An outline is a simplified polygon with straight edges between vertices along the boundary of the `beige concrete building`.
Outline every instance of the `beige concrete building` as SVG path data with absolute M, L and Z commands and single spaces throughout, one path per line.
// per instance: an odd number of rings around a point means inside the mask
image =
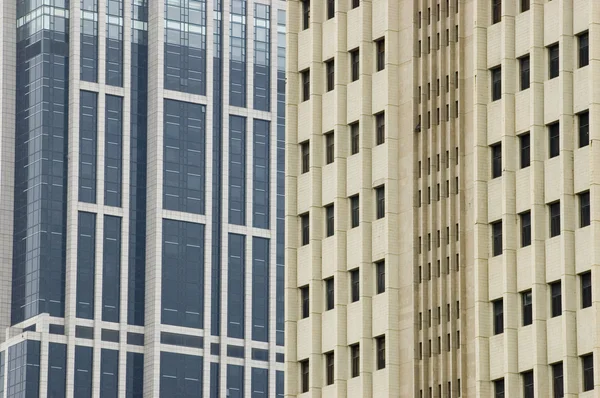
M 600 392 L 599 264 L 600 211 L 592 202 L 600 193 L 600 0 L 289 0 L 288 7 L 286 145 L 286 397 L 594 397 Z

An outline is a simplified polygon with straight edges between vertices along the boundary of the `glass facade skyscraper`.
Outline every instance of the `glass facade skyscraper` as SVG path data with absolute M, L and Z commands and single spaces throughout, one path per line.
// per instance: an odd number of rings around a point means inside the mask
M 33 397 L 283 397 L 284 251 L 285 0 L 5 0 L 1 6 L 0 75 L 0 224 L 0 398 Z

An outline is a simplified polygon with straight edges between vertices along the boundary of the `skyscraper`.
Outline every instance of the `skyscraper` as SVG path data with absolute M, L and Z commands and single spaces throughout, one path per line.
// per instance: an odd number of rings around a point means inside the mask
M 1 144 L 0 345 L 0 397 L 246 397 L 283 396 L 284 127 L 285 75 L 285 0 L 12 0 L 3 2 L 0 34 Z
M 600 2 L 593 0 L 362 0 L 334 1 L 288 1 L 288 83 L 286 139 L 286 394 L 316 397 L 542 397 L 591 396 L 600 389 L 598 315 L 599 215 L 597 205 L 600 164 L 598 87 Z

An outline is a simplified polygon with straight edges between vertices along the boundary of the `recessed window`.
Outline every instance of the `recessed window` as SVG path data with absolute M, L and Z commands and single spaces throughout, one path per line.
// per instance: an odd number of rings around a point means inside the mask
M 589 35 L 587 31 L 582 33 L 577 36 L 578 44 L 578 63 L 579 67 L 583 67 L 589 65 Z
M 301 171 L 303 174 L 309 172 L 310 168 L 310 149 L 309 142 L 307 141 L 305 142 L 300 144 L 301 148 Z
M 359 196 L 357 195 L 353 195 L 355 196 L 350 197 L 351 217 L 351 228 L 353 228 L 358 227 L 359 223 Z
M 501 0 L 491 0 L 492 4 L 492 25 L 501 21 L 501 7 L 502 3 Z
M 493 318 L 494 335 L 503 333 L 504 329 L 503 322 L 503 299 L 493 301 L 493 307 L 494 319 Z
M 590 391 L 594 389 L 594 373 L 593 358 L 593 354 L 589 354 L 581 357 L 582 362 L 583 378 L 583 391 Z
M 505 386 L 504 379 L 498 379 L 493 382 L 494 384 L 494 397 L 497 398 L 504 398 L 505 396 Z
M 334 382 L 334 352 L 330 352 L 325 354 L 326 366 L 326 384 L 331 386 Z
M 327 0 L 327 19 L 331 19 L 334 18 L 335 14 L 335 0 Z
M 355 123 L 350 124 L 351 146 L 351 154 L 357 154 L 359 151 L 359 123 L 357 122 L 353 122 Z
M 351 3 L 352 9 L 356 8 L 360 6 L 360 0 L 351 0 Z
M 351 81 L 353 82 L 358 80 L 359 78 L 359 74 L 360 70 L 359 65 L 359 51 L 360 50 L 357 49 L 350 51 L 351 69 Z
M 385 335 L 374 338 L 376 339 L 377 360 L 376 363 L 377 367 L 377 370 L 384 369 L 386 366 L 385 339 Z
M 375 263 L 376 275 L 376 294 L 380 294 L 385 292 L 385 286 L 386 282 L 385 277 L 386 276 L 385 269 L 385 262 L 386 261 L 382 260 L 380 261 Z
M 530 0 L 521 0 L 521 12 L 524 12 L 529 10 L 530 8 Z
M 560 398 L 564 397 L 563 369 L 562 361 L 551 365 L 552 371 L 552 377 L 553 397 Z
M 491 166 L 492 172 L 492 178 L 496 178 L 502 176 L 502 152 L 501 143 L 497 143 L 491 146 L 491 152 L 492 162 Z
M 355 269 L 350 271 L 351 293 L 351 302 L 355 302 L 359 300 L 360 296 L 360 287 L 359 270 Z
M 558 43 L 548 47 L 549 67 L 549 80 L 559 76 L 559 47 Z
M 309 360 L 307 359 L 300 362 L 301 376 L 301 392 L 304 392 L 302 393 L 308 392 L 309 388 Z
M 302 245 L 306 245 L 308 244 L 310 240 L 309 231 L 310 230 L 309 225 L 309 215 L 310 214 L 306 213 L 300 216 L 301 222 L 301 233 Z
M 523 386 L 523 398 L 534 398 L 534 378 L 533 371 L 532 370 L 521 373 Z
M 379 187 L 375 188 L 376 200 L 376 219 L 380 219 L 384 217 L 385 217 L 385 189 L 384 185 Z
M 329 237 L 334 235 L 334 228 L 335 230 L 334 223 L 334 206 L 335 205 L 331 204 L 327 206 L 325 206 L 326 216 L 326 236 Z
M 519 58 L 520 72 L 520 85 L 521 90 L 527 90 L 530 86 L 530 59 L 529 55 Z
M 307 101 L 310 97 L 310 70 L 306 70 L 301 72 L 302 84 L 302 101 Z
M 309 28 L 310 20 L 310 0 L 303 0 L 302 3 L 302 21 L 303 30 L 304 30 Z
M 351 371 L 351 376 L 352 378 L 357 377 L 359 376 L 360 370 L 360 351 L 359 344 L 354 344 L 350 346 Z
M 554 237 L 560 235 L 561 231 L 560 203 L 561 202 L 555 202 L 548 205 L 550 218 L 550 237 Z
M 501 67 L 499 66 L 492 69 L 491 70 L 492 93 L 492 101 L 495 101 L 501 99 L 501 94 L 502 96 L 501 89 L 502 91 L 501 80 Z
M 330 60 L 325 62 L 326 66 L 326 76 L 327 90 L 328 92 L 333 90 L 334 89 L 335 81 L 335 67 L 334 60 Z
M 592 284 L 591 271 L 590 271 L 580 274 L 581 294 L 581 308 L 587 308 L 592 306 Z
M 520 167 L 525 168 L 530 166 L 530 135 L 529 132 L 519 135 L 520 151 Z
M 589 145 L 589 111 L 585 111 L 577 114 L 578 121 L 579 148 Z
M 531 245 L 531 215 L 530 211 L 521 213 L 519 216 L 520 217 L 521 237 L 521 247 L 525 247 Z
M 384 143 L 385 141 L 385 112 L 381 112 L 375 115 L 376 131 L 376 145 L 380 145 Z
M 521 293 L 522 309 L 522 322 L 523 326 L 532 325 L 532 292 L 533 291 L 529 290 Z
M 552 158 L 560 155 L 560 127 L 559 122 L 556 122 L 549 125 L 548 124 L 549 144 L 549 158 Z
M 561 316 L 562 312 L 562 300 L 561 285 L 561 281 L 557 281 L 550 284 L 551 298 L 551 317 Z
M 326 298 L 325 302 L 326 310 L 330 310 L 334 308 L 334 281 L 333 277 L 332 277 L 325 280 Z
M 335 148 L 334 139 L 334 135 L 333 131 L 332 131 L 325 134 L 326 156 L 326 164 L 330 164 L 334 162 L 334 158 L 335 154 L 334 150 Z
M 385 40 L 386 39 L 382 38 L 376 41 L 376 71 L 380 71 L 384 69 L 385 67 Z
M 580 227 L 584 227 L 589 226 L 591 222 L 590 201 L 590 192 L 586 191 L 578 194 L 580 215 L 579 219 L 580 223 Z
M 491 224 L 492 228 L 492 252 L 493 256 L 501 255 L 503 250 L 502 245 L 502 221 L 498 221 Z
M 301 317 L 302 319 L 310 317 L 309 316 L 309 287 L 305 286 L 300 288 L 301 298 Z

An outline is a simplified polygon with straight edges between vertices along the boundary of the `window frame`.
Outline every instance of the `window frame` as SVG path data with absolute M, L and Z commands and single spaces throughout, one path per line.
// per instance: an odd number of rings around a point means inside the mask
M 492 231 L 492 257 L 499 256 L 497 255 L 502 255 L 503 249 L 503 244 L 502 240 L 503 238 L 502 223 L 502 219 L 491 223 Z
M 301 227 L 301 246 L 309 245 L 310 241 L 310 224 L 309 213 L 305 213 L 300 215 Z
M 385 69 L 385 37 L 381 37 L 383 38 L 378 39 L 375 41 L 376 49 L 376 73 Z
M 386 365 L 386 356 L 385 335 L 383 335 L 375 337 L 376 343 L 376 370 L 378 370 L 385 369 Z
M 360 67 L 359 48 L 355 48 L 357 49 L 349 50 L 350 54 L 351 78 L 351 82 L 355 82 L 355 81 L 359 80 L 360 74 Z
M 549 220 L 549 238 L 555 237 L 561 235 L 561 214 L 560 201 L 556 201 L 548 204 Z
M 335 303 L 335 292 L 334 277 L 330 277 L 326 279 L 325 280 L 325 311 L 328 311 L 334 309 Z
M 593 357 L 593 353 L 589 353 L 581 356 L 582 372 L 582 390 L 585 392 L 594 390 L 594 370 Z
M 335 231 L 335 213 L 334 204 L 332 203 L 325 206 L 326 220 L 325 227 L 326 225 L 326 237 L 330 237 L 334 235 Z
M 309 285 L 305 285 L 300 287 L 301 303 L 301 319 L 305 319 L 309 317 L 310 315 L 310 294 Z
M 360 5 L 360 0 L 351 0 L 351 9 L 355 9 L 359 7 Z
M 491 178 L 494 179 L 502 176 L 502 146 L 500 141 L 490 146 L 491 154 Z
M 551 318 L 557 317 L 562 315 L 562 285 L 560 280 L 548 284 L 550 285 L 550 289 L 551 307 L 550 305 Z
M 358 302 L 360 299 L 360 272 L 358 267 L 354 269 L 349 271 L 350 275 L 350 303 Z
M 330 385 L 334 384 L 335 380 L 335 376 L 334 372 L 335 370 L 334 351 L 330 351 L 330 352 L 325 353 L 325 361 L 326 377 L 325 382 L 326 380 L 326 385 Z
M 502 99 L 502 70 L 500 65 L 490 69 L 491 77 L 491 101 L 493 102 Z
M 562 398 L 564 395 L 564 372 L 563 365 L 562 361 L 552 364 L 551 363 L 552 375 L 552 391 L 553 397 L 558 398 L 558 397 Z
M 591 271 L 581 273 L 579 276 L 580 278 L 580 293 L 581 307 L 582 309 L 591 307 L 593 303 L 592 298 L 592 278 Z
M 378 294 L 385 293 L 386 289 L 385 284 L 386 283 L 385 260 L 381 260 L 375 263 L 376 281 L 376 294 Z
M 335 14 L 335 0 L 327 0 L 327 20 L 334 18 Z
M 350 124 L 350 151 L 351 155 L 359 154 L 360 150 L 360 129 L 359 122 L 357 121 Z
M 494 385 L 494 398 L 504 398 L 505 396 L 505 385 L 504 378 L 502 378 L 493 381 Z
M 302 30 L 307 30 L 310 26 L 310 0 L 302 0 Z
M 559 77 L 560 73 L 560 49 L 558 43 L 555 43 L 547 46 L 548 56 L 548 80 L 555 79 L 553 78 Z
M 334 162 L 335 158 L 335 143 L 334 138 L 335 138 L 333 130 L 324 134 L 325 138 L 325 146 L 326 148 L 325 153 L 326 157 L 325 162 L 326 164 L 330 164 Z
M 557 121 L 547 125 L 548 133 L 548 150 L 549 158 L 553 158 L 560 155 L 560 123 Z
M 305 360 L 300 361 L 300 368 L 301 378 L 300 382 L 301 386 L 301 392 L 304 393 L 309 391 L 309 359 L 305 359 Z
M 530 88 L 530 55 L 528 54 L 519 58 L 519 73 L 520 87 L 521 91 L 525 90 Z
M 532 309 L 533 311 L 532 301 L 533 303 L 532 296 L 532 290 L 528 290 L 521 292 L 521 298 L 522 320 L 522 326 L 527 326 L 532 324 L 533 318 Z
M 359 377 L 360 373 L 360 347 L 359 343 L 355 343 L 355 344 L 350 345 L 350 360 L 351 364 L 350 368 L 351 372 L 351 378 Z
M 504 333 L 504 319 L 503 302 L 503 298 L 492 301 L 493 309 L 493 331 L 494 335 L 498 335 Z
M 376 114 L 375 115 L 376 140 L 376 145 L 381 145 L 385 143 L 385 112 L 383 111 Z
M 335 63 L 333 58 L 330 59 L 326 61 L 325 60 L 326 72 L 326 92 L 329 92 L 334 90 L 335 84 Z
M 500 0 L 491 0 L 492 3 L 491 8 L 492 9 L 491 22 L 492 25 L 501 22 L 502 18 L 502 10 L 501 12 L 502 5 L 502 1 Z
M 301 76 L 302 91 L 301 89 L 302 95 L 302 101 L 300 102 L 304 102 L 310 99 L 310 69 L 306 69 L 300 72 Z
M 310 142 L 308 141 L 303 141 L 305 142 L 300 143 L 301 151 L 301 174 L 309 173 L 310 169 Z
M 590 191 L 585 191 L 578 194 L 579 210 L 579 227 L 582 228 L 591 225 L 591 204 Z
M 385 217 L 385 185 L 382 185 L 375 188 L 376 217 L 377 220 Z
M 578 61 L 578 67 L 581 68 L 589 65 L 589 31 L 585 30 L 587 31 L 582 32 L 577 35 L 577 39 Z M 582 47 L 583 41 L 585 41 L 585 45 Z
M 520 162 L 520 168 L 523 169 L 529 167 L 531 162 L 530 159 L 530 135 L 529 131 L 519 135 L 519 140 Z
M 351 228 L 355 228 L 359 226 L 360 222 L 360 205 L 359 196 L 358 194 L 350 197 L 350 208 Z
M 533 370 L 529 370 L 521 373 L 522 382 L 523 388 L 523 398 L 534 398 L 535 396 L 534 385 L 534 377 Z
M 521 5 L 520 3 L 521 8 L 521 12 L 525 12 L 529 10 L 530 8 L 530 0 L 521 0 Z
M 519 214 L 521 238 L 521 247 L 526 247 L 531 245 L 531 211 L 527 211 Z
M 579 148 L 581 148 L 589 145 L 589 110 L 585 110 L 577 114 L 578 136 L 578 144 Z

